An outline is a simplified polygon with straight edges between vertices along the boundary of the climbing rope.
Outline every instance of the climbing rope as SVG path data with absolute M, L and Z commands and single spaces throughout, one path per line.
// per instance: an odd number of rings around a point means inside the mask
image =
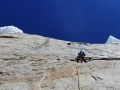
M 80 85 L 79 76 L 79 72 L 77 62 L 75 65 L 77 73 L 78 81 L 78 90 L 80 90 Z M 69 88 L 75 78 L 76 77 L 74 77 L 69 84 L 65 89 L 66 90 Z
M 78 80 L 78 89 L 80 90 L 80 85 L 79 76 L 79 72 L 77 63 L 76 62 L 76 67 Z

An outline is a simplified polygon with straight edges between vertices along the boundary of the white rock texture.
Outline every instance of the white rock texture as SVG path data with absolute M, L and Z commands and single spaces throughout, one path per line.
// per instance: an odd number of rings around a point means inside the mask
M 0 37 L 0 90 L 120 90 L 120 61 L 116 58 L 120 58 L 119 54 L 120 52 L 120 44 L 81 44 L 73 42 L 64 41 L 36 35 L 31 35 L 23 33 L 24 34 L 1 34 Z M 76 63 L 74 60 L 79 50 L 83 50 L 86 54 L 86 57 L 101 58 L 111 58 L 111 60 L 92 60 L 86 63 Z M 112 59 L 115 58 L 117 59 Z

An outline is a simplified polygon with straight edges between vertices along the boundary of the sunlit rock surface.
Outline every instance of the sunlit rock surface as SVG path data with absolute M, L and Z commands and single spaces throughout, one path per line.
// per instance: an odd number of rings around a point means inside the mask
M 0 37 L 0 90 L 120 90 L 120 62 L 118 58 L 120 57 L 119 55 L 120 51 L 120 44 L 90 44 L 69 42 L 60 40 L 53 39 L 51 38 L 35 35 L 23 34 L 1 34 Z M 86 54 L 86 57 L 92 57 L 92 58 L 89 62 L 85 63 L 76 63 L 74 60 L 79 50 L 83 50 Z M 112 60 L 105 60 L 103 59 L 99 60 L 99 58 L 101 58 L 108 58 Z M 95 58 L 98 58 L 98 59 L 95 60 Z M 115 59 L 112 58 L 117 58 Z

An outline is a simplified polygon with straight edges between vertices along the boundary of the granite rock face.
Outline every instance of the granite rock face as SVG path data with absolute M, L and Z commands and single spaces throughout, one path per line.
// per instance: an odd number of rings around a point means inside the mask
M 58 40 L 51 38 L 35 35 L 23 34 L 1 34 L 0 37 L 0 90 L 120 90 L 120 62 L 118 58 L 120 57 L 119 55 L 120 51 L 120 44 L 92 44 L 78 43 L 66 41 Z M 92 60 L 92 58 L 89 62 L 85 63 L 76 63 L 74 60 L 79 50 L 83 50 L 86 54 L 86 57 L 99 58 L 111 58 L 111 60 L 103 60 L 105 59 L 99 60 Z M 112 59 L 115 58 L 117 59 Z

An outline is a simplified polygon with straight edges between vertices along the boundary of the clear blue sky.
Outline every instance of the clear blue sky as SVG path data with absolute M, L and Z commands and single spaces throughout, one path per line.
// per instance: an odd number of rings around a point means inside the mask
M 0 0 L 0 27 L 9 25 L 13 25 L 21 29 L 26 33 L 31 34 L 36 34 L 40 35 L 54 38 L 64 40 L 78 42 L 98 43 L 105 43 L 109 35 L 113 35 L 115 37 L 120 39 L 120 0 Z

